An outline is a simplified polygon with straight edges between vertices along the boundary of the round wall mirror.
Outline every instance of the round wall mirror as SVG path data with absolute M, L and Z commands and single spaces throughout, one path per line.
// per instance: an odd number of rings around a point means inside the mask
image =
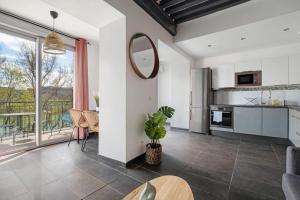
M 136 74 L 140 77 L 144 79 L 150 79 L 155 78 L 157 74 L 159 69 L 159 60 L 157 50 L 153 42 L 150 38 L 150 37 L 143 33 L 138 33 L 133 36 L 132 37 L 129 44 L 129 55 L 131 64 Z

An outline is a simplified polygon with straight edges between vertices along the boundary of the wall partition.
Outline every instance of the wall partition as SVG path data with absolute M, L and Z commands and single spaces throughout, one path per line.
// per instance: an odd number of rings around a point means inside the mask
M 3 155 L 33 148 L 45 144 L 53 142 L 65 141 L 71 132 L 71 120 L 67 110 L 73 107 L 73 87 L 74 49 L 69 46 L 65 54 L 56 56 L 42 53 L 43 38 L 32 35 L 9 28 L 0 26 L 0 155 Z

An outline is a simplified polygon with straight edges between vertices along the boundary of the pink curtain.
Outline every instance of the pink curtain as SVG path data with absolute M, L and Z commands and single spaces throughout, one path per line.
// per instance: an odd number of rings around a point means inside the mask
M 88 68 L 87 41 L 84 39 L 77 39 L 75 45 L 76 58 L 75 69 L 75 75 L 74 96 L 74 108 L 81 110 L 88 110 L 89 108 L 89 104 L 88 83 Z M 84 138 L 84 133 L 82 128 L 80 131 L 79 138 L 82 139 Z M 76 139 L 78 138 L 78 134 L 76 128 L 74 131 L 74 138 Z

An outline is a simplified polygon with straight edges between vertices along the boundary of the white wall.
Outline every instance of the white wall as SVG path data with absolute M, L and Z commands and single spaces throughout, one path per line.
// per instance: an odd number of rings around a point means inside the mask
M 167 121 L 170 122 L 172 127 L 182 128 L 187 129 L 189 128 L 189 111 L 190 93 L 189 95 L 190 87 L 190 69 L 194 63 L 192 59 L 186 55 L 182 54 L 180 50 L 172 48 L 168 45 L 159 40 L 158 47 L 158 52 L 161 62 L 160 68 L 161 67 L 160 71 L 158 75 L 158 106 L 170 106 L 174 108 L 175 112 L 174 116 Z
M 145 152 L 145 146 L 149 141 L 144 132 L 144 125 L 145 117 L 147 113 L 155 112 L 158 108 L 158 96 L 157 77 L 150 80 L 142 80 L 134 73 L 129 60 L 129 56 L 127 56 L 127 131 L 127 143 L 127 161 L 128 161 L 140 155 Z M 136 32 L 142 32 L 148 34 L 158 48 L 158 40 L 161 40 L 168 44 L 173 44 L 172 36 L 132 0 L 122 0 L 123 5 L 121 5 L 122 13 L 126 13 L 127 25 L 127 47 L 129 44 L 130 39 Z
M 156 47 L 159 39 L 163 41 L 167 44 L 173 45 L 172 36 L 132 0 L 107 0 L 106 2 L 113 6 L 126 16 L 126 37 L 125 41 L 126 43 L 124 51 L 126 61 L 121 64 L 126 66 L 126 74 L 123 75 L 124 71 L 118 72 L 127 78 L 124 80 L 122 76 L 122 82 L 126 88 L 126 92 L 124 95 L 123 91 L 119 95 L 126 98 L 126 101 L 122 100 L 122 104 L 126 102 L 126 111 L 116 109 L 111 107 L 106 110 L 112 112 L 116 110 L 118 114 L 122 113 L 126 114 L 126 118 L 121 120 L 113 119 L 105 119 L 105 116 L 102 118 L 108 121 L 100 122 L 103 123 L 113 124 L 109 120 L 113 121 L 115 126 L 120 126 L 117 124 L 125 122 L 126 127 L 124 127 L 124 130 L 117 129 L 122 132 L 122 138 L 118 138 L 118 144 L 122 143 L 122 148 L 125 141 L 124 151 L 126 155 L 125 163 L 126 162 L 144 153 L 146 144 L 149 141 L 144 132 L 144 123 L 147 113 L 151 113 L 157 110 L 158 106 L 158 100 L 157 77 L 149 80 L 144 80 L 138 77 L 133 70 L 130 63 L 127 49 L 129 44 L 130 39 L 135 33 L 140 32 L 146 33 L 153 41 Z M 115 40 L 115 36 L 110 36 L 110 38 L 106 38 L 108 43 L 111 41 Z M 124 162 L 123 153 L 122 156 L 118 156 L 118 160 Z M 101 86 L 102 82 L 100 79 L 100 92 L 106 86 Z M 123 131 L 126 131 L 126 140 L 123 136 Z M 107 150 L 111 149 L 117 145 L 113 144 L 113 147 L 109 148 L 107 145 Z M 100 151 L 102 142 L 100 137 L 100 147 Z M 101 44 L 100 42 L 100 57 L 101 55 Z M 111 59 L 119 59 L 118 57 L 110 58 Z M 121 134 L 121 133 L 114 133 L 114 135 Z M 109 44 L 105 47 L 108 48 Z
M 189 129 L 189 113 L 190 91 L 190 62 L 182 62 L 182 63 L 174 61 L 176 62 L 164 62 L 162 69 L 158 76 L 158 107 L 165 106 L 170 106 L 175 109 L 175 113 L 173 117 L 169 121 L 172 127 L 187 129 Z
M 161 62 L 160 65 L 160 70 L 158 74 L 158 107 L 165 106 L 171 106 L 171 101 L 172 97 L 171 90 L 171 71 L 172 67 L 169 63 Z
M 91 110 L 95 110 L 96 106 L 95 100 L 94 99 L 94 95 L 99 95 L 99 48 L 98 44 L 94 42 L 90 42 L 90 45 L 88 45 L 88 72 L 89 98 L 89 109 Z
M 175 110 L 176 111 L 174 115 L 171 119 L 170 122 L 171 122 L 171 126 L 174 127 L 180 128 L 189 129 L 189 114 L 190 80 L 190 64 L 188 63 L 175 63 L 172 65 L 171 74 L 171 105 Z
M 99 29 L 99 59 L 100 68 L 99 73 L 100 81 L 99 79 L 100 113 L 99 154 L 106 157 L 123 162 L 124 164 L 126 161 L 126 21 L 124 17 Z

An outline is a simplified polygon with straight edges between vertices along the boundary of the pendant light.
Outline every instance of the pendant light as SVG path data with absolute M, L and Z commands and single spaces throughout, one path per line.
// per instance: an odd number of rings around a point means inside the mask
M 63 54 L 66 52 L 63 40 L 60 37 L 55 31 L 54 28 L 55 23 L 55 19 L 58 17 L 58 13 L 54 11 L 50 11 L 50 14 L 53 19 L 53 28 L 52 32 L 49 33 L 45 39 L 45 40 L 43 48 L 43 52 L 49 54 L 57 54 L 55 55 Z

